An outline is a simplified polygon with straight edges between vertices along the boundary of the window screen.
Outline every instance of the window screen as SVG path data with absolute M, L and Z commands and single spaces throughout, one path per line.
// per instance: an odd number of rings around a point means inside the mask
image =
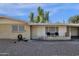
M 19 26 L 19 32 L 24 32 L 25 30 L 24 31 L 24 26 L 20 25 Z
M 12 25 L 12 32 L 18 32 L 18 25 Z

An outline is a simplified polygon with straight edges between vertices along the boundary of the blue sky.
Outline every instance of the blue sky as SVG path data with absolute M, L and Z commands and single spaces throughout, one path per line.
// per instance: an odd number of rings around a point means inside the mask
M 9 3 L 5 4 L 6 3 L 2 4 L 4 3 L 0 4 L 0 16 L 9 16 L 16 19 L 20 19 L 25 21 L 29 21 L 29 14 L 31 11 L 35 13 L 36 16 L 37 12 L 37 7 L 40 6 L 46 11 L 49 11 L 49 16 L 50 22 L 63 22 L 63 20 L 67 22 L 69 18 L 70 17 L 75 15 L 79 15 L 79 4 L 77 3 L 58 3 L 44 4 L 31 4 L 17 3 L 18 4 L 13 3 Z

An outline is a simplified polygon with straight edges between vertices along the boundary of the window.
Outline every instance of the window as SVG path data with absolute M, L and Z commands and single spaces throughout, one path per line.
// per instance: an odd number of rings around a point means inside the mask
M 25 30 L 24 31 L 24 26 L 20 25 L 19 26 L 19 32 L 24 32 Z
M 12 25 L 12 32 L 24 32 L 25 30 L 24 31 L 24 26 L 22 25 Z
M 58 36 L 58 27 L 46 27 L 46 35 L 49 36 Z
M 46 32 L 49 32 L 53 33 L 58 32 L 58 27 L 46 27 Z
M 18 25 L 12 25 L 12 32 L 18 32 Z

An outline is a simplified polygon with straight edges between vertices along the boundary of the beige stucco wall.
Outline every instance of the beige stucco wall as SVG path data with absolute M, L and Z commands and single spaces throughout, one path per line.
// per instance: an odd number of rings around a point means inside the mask
M 45 36 L 45 26 L 32 26 L 32 39 L 37 39 L 37 38 Z
M 67 27 L 65 26 L 59 26 L 58 28 L 59 36 L 65 36 L 65 34 L 67 31 Z
M 20 34 L 22 34 L 24 38 L 29 39 L 30 39 L 30 27 L 28 25 L 24 25 L 25 27 L 25 32 L 20 33 L 16 32 L 12 32 L 12 25 L 8 24 L 4 24 L 0 25 L 0 39 L 17 39 L 17 35 Z
M 33 39 L 38 38 L 44 36 L 46 36 L 45 31 L 45 27 L 47 26 L 32 26 L 32 38 L 35 38 Z M 67 27 L 65 26 L 58 26 L 59 37 L 60 36 L 65 36 L 65 34 L 67 31 Z
M 41 38 L 41 37 L 46 39 L 49 40 L 59 40 L 57 39 L 62 40 L 70 40 L 71 37 L 69 36 L 70 37 L 65 37 L 65 33 L 67 32 L 67 27 L 65 26 L 58 26 L 59 37 L 53 37 L 49 38 L 51 37 L 46 37 L 45 28 L 45 27 L 49 27 L 47 26 L 32 26 L 32 39 L 36 39 Z M 50 27 L 52 27 L 51 25 Z
M 0 39 L 17 39 L 17 35 L 20 34 L 22 34 L 24 38 L 29 39 L 30 39 L 30 26 L 24 22 L 15 20 L 13 20 L 5 18 L 0 18 Z M 25 28 L 25 32 L 19 32 L 21 33 L 17 32 L 12 32 L 12 25 L 14 24 L 23 25 Z
M 65 36 L 65 35 L 67 31 L 67 26 L 46 26 L 49 27 L 57 27 L 58 29 L 59 36 Z

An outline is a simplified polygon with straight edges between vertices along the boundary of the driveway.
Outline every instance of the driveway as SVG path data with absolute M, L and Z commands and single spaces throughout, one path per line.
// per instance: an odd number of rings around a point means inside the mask
M 14 41 L 12 40 L 0 40 L 0 55 L 3 56 L 1 55 L 14 56 L 77 56 L 78 55 L 79 57 L 79 41 L 40 41 L 30 40 L 27 42 L 22 41 L 14 43 Z

